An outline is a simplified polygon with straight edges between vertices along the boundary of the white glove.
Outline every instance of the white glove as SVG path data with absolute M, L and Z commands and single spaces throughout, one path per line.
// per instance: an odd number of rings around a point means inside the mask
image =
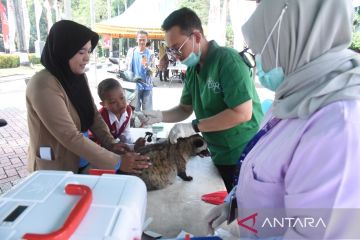
M 163 115 L 161 111 L 160 110 L 152 111 L 146 111 L 146 110 L 141 112 L 142 116 L 142 117 L 139 116 L 140 121 L 145 125 L 149 125 L 161 122 L 163 121 Z
M 138 111 L 134 111 L 133 114 L 135 118 L 139 118 L 138 119 L 141 123 L 142 125 L 143 123 L 146 119 L 146 117 L 143 112 Z
M 215 207 L 211 209 L 207 215 L 205 217 L 206 222 L 207 220 L 208 226 L 208 232 L 209 234 L 213 234 L 215 229 L 221 225 L 227 219 L 230 209 L 229 207 L 230 203 L 228 202 L 224 202 L 223 204 L 215 206 Z
M 191 123 L 178 123 L 177 125 L 176 123 L 170 131 L 169 135 L 169 139 L 171 143 L 177 143 L 177 139 L 179 138 L 183 138 L 188 137 L 192 135 L 196 134 Z

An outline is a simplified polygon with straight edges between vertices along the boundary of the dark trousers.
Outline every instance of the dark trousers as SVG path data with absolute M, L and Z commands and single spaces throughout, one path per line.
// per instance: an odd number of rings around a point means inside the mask
M 234 186 L 233 182 L 234 180 L 234 175 L 236 171 L 236 165 L 215 165 L 224 182 L 226 188 L 228 193 L 231 191 Z
M 169 75 L 169 70 L 163 70 L 165 71 L 160 71 L 159 75 L 160 77 L 160 81 L 163 81 L 163 75 L 164 77 L 164 81 L 168 81 Z

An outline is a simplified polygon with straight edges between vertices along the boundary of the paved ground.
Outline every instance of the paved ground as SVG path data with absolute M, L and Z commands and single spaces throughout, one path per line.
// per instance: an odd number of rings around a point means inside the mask
M 29 139 L 26 116 L 25 97 L 26 83 L 24 80 L 31 76 L 20 74 L 12 77 L 0 78 L 0 118 L 6 119 L 8 125 L 0 128 L 0 195 L 8 190 L 23 178 L 28 175 L 26 168 L 27 161 L 26 156 Z M 161 82 L 155 78 L 155 87 L 153 91 L 153 95 L 154 109 L 168 109 L 175 106 L 178 102 L 181 94 L 182 85 L 180 80 L 175 80 L 172 82 Z M 90 69 L 87 73 L 91 89 L 95 102 L 99 102 L 96 91 L 97 84 L 103 79 L 107 77 L 115 77 L 115 75 L 107 73 L 105 69 Z M 258 88 L 258 92 L 261 100 L 273 97 L 272 93 L 262 88 Z M 123 82 L 123 87 L 129 83 Z M 165 129 L 170 126 L 165 125 Z
M 17 108 L 7 108 L 3 109 L 0 109 L 0 116 L 8 121 L 8 125 L 0 128 L 0 194 L 1 194 L 9 189 L 14 185 L 22 178 L 28 175 L 26 168 L 26 155 L 28 144 L 28 132 L 26 118 L 26 112 Z

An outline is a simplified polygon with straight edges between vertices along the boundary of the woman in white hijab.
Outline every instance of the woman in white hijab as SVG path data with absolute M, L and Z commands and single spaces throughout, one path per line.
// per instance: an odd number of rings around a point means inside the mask
M 355 224 L 360 218 L 360 82 L 360 60 L 357 54 L 347 48 L 351 41 L 353 7 L 351 0 L 262 0 L 255 11 L 242 30 L 248 45 L 256 55 L 258 77 L 263 86 L 276 92 L 273 106 L 264 119 L 263 126 L 241 157 L 242 165 L 237 188 L 234 192 L 238 209 L 237 223 L 241 236 L 266 237 L 321 239 L 360 238 L 360 228 Z M 230 204 L 227 202 L 212 209 L 206 218 L 212 230 L 225 221 L 230 211 Z

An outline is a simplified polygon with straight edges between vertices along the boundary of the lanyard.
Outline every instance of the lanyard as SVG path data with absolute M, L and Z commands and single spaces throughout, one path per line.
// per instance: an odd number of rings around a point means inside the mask
M 268 121 L 262 129 L 256 133 L 256 134 L 248 143 L 245 147 L 238 161 L 237 160 L 237 165 L 234 177 L 234 186 L 236 186 L 237 185 L 240 171 L 241 165 L 244 160 L 248 154 L 260 139 L 265 135 L 282 120 L 278 118 L 273 118 L 269 121 Z

